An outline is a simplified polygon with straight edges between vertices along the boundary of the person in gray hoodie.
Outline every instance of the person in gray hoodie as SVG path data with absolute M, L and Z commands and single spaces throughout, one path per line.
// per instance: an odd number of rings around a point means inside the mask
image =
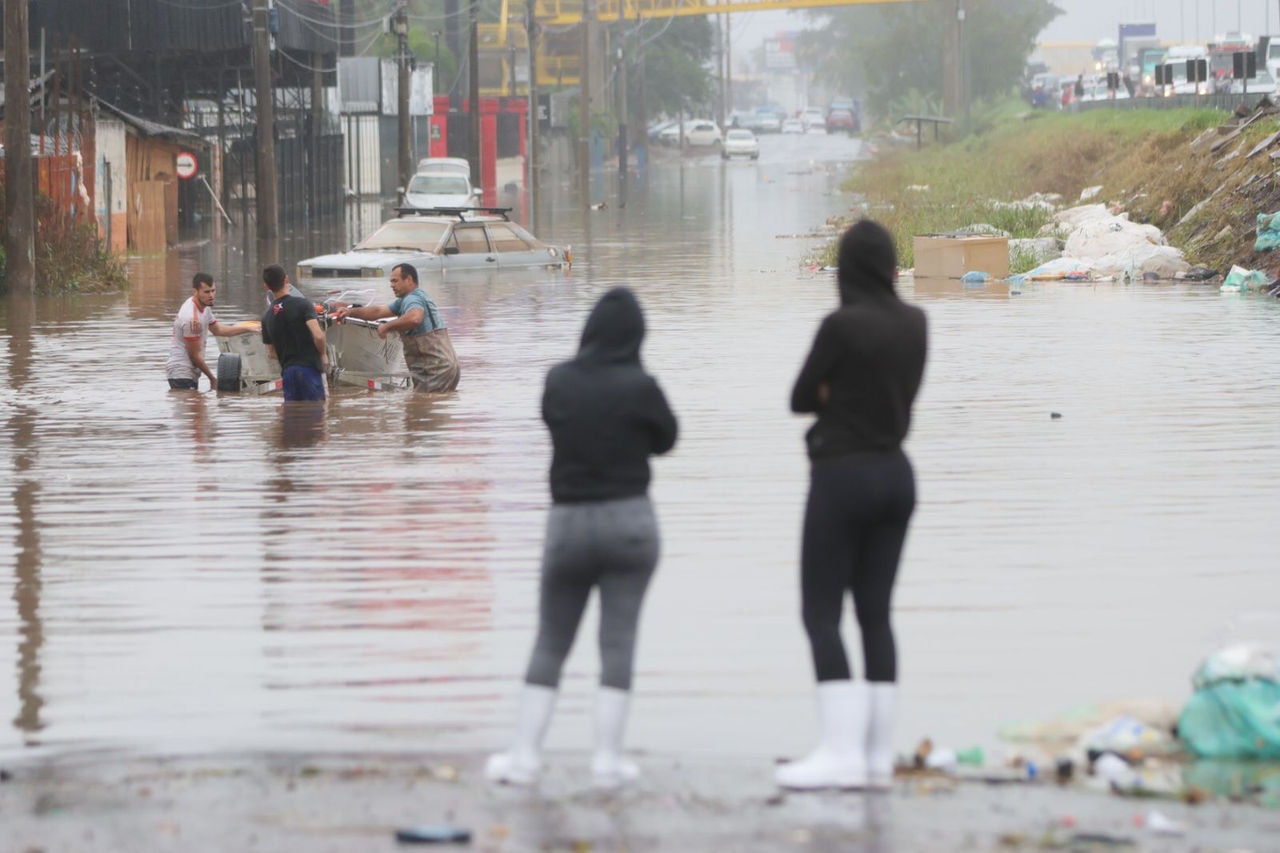
M 619 286 L 602 295 L 587 319 L 576 358 L 553 367 L 546 378 L 541 414 L 550 432 L 553 449 L 549 480 L 552 499 L 542 559 L 538 631 L 519 702 L 514 742 L 509 749 L 490 757 L 484 770 L 489 781 L 526 785 L 536 782 L 541 770 L 541 745 L 552 716 L 562 670 L 592 589 L 599 590 L 601 613 L 599 639 L 602 670 L 595 710 L 596 733 L 592 772 L 596 786 L 615 787 L 636 779 L 639 769 L 622 755 L 622 737 L 628 713 L 637 625 L 644 596 L 659 557 L 658 527 L 648 492 L 650 479 L 649 456 L 668 452 L 675 444 L 678 424 L 661 389 L 640 363 L 640 349 L 646 327 L 639 304 L 632 290 Z
M 778 784 L 789 789 L 889 787 L 893 773 L 892 726 L 896 701 L 897 663 L 895 642 L 890 622 L 890 600 L 915 499 L 914 471 L 902 448 L 926 362 L 928 326 L 923 311 L 902 301 L 894 289 L 896 255 L 890 234 L 880 225 L 865 219 L 848 228 L 839 242 L 837 276 L 841 306 L 824 319 L 792 391 L 791 410 L 818 416 L 806 437 L 810 468 L 810 486 L 804 518 L 801 561 L 802 620 L 808 637 L 816 676 L 820 732 L 819 746 L 804 759 L 784 764 L 775 771 Z M 842 609 L 850 591 L 861 635 L 866 681 L 854 681 L 840 632 Z

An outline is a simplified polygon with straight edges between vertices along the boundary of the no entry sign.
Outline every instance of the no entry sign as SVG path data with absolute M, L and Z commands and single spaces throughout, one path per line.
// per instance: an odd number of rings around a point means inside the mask
M 184 151 L 177 154 L 175 160 L 175 168 L 177 176 L 184 179 L 190 178 L 196 175 L 198 167 L 197 161 L 195 155 L 189 152 Z

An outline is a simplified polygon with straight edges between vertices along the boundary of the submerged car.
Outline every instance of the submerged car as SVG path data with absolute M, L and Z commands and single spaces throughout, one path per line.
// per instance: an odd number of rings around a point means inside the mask
M 740 128 L 731 128 L 726 133 L 721 151 L 722 158 L 726 160 L 736 156 L 747 157 L 754 160 L 759 159 L 759 141 L 751 130 Z
M 394 266 L 401 263 L 410 263 L 424 276 L 434 273 L 503 269 L 567 268 L 571 262 L 571 249 L 542 242 L 517 223 L 508 219 L 509 208 L 478 207 L 474 208 L 400 208 L 396 217 L 386 222 L 348 251 L 305 259 L 297 263 L 296 280 L 300 288 L 315 298 L 323 298 L 340 288 L 328 285 L 331 280 L 374 279 L 385 280 Z
M 801 134 L 805 132 L 805 127 L 801 119 L 792 117 L 782 121 L 781 132 L 785 134 Z

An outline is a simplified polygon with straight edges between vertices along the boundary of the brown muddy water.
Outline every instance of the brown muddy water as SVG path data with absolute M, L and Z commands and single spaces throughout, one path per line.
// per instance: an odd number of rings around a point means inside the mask
M 638 290 L 649 317 L 645 361 L 666 388 L 683 430 L 675 453 L 655 464 L 654 494 L 664 537 L 664 556 L 643 617 L 631 742 L 643 751 L 771 757 L 801 751 L 812 737 L 811 670 L 798 616 L 797 552 L 806 470 L 801 438 L 807 422 L 787 413 L 789 388 L 821 316 L 836 303 L 831 274 L 805 270 L 801 260 L 825 238 L 806 236 L 853 203 L 834 189 L 858 145 L 841 137 L 770 137 L 759 163 L 657 157 L 626 199 L 583 217 L 571 200 L 572 180 L 545 187 L 535 231 L 546 240 L 573 244 L 577 261 L 571 273 L 425 282 L 445 314 L 462 361 L 461 391 L 442 398 L 342 390 L 320 414 L 282 412 L 280 397 L 169 393 L 163 376 L 171 323 L 197 268 L 216 274 L 221 319 L 255 317 L 265 303 L 240 238 L 134 261 L 130 293 L 5 305 L 0 369 L 0 564 L 6 586 L 0 631 L 0 756 L 104 749 L 137 752 L 488 749 L 504 742 L 532 635 L 549 447 L 537 410 L 545 370 L 573 353 L 585 313 L 603 290 L 624 283 Z M 1081 704 L 1134 696 L 1182 701 L 1197 662 L 1224 639 L 1276 639 L 1274 514 L 1280 505 L 1280 385 L 1273 380 L 1280 302 L 1184 284 L 1041 284 L 1024 289 L 905 279 L 901 290 L 929 311 L 933 348 L 908 447 L 918 470 L 920 502 L 895 599 L 903 691 L 898 746 L 907 750 L 923 735 L 956 747 L 992 742 L 1001 723 L 1051 716 Z M 597 664 L 592 610 L 570 661 L 550 747 L 583 749 Z M 347 235 L 293 234 L 282 262 L 343 246 Z

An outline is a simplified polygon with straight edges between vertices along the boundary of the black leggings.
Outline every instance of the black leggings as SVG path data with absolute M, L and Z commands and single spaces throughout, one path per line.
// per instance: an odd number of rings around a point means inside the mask
M 894 682 L 897 678 L 896 648 L 890 621 L 890 601 L 904 540 L 915 503 L 914 475 L 910 462 L 901 450 L 878 453 L 862 453 L 814 461 L 804 523 L 801 572 L 803 621 L 810 642 L 817 682 L 851 679 L 851 671 L 839 628 L 846 591 L 851 590 L 862 640 L 866 680 L 874 682 Z

